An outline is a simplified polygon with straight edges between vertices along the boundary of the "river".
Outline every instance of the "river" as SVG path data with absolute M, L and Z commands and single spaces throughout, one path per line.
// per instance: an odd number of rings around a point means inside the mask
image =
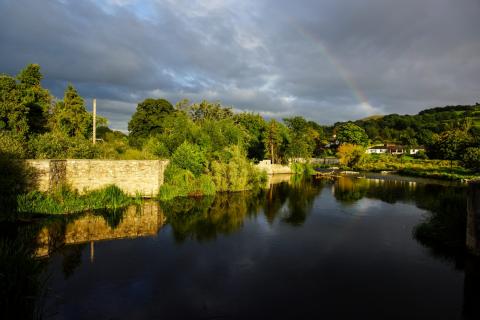
M 465 253 L 465 228 L 466 188 L 460 185 L 443 185 L 432 181 L 374 177 L 361 178 L 349 177 L 321 180 L 306 180 L 288 176 L 272 182 L 269 189 L 256 192 L 220 194 L 213 198 L 181 199 L 168 203 L 146 202 L 141 206 L 132 206 L 120 212 L 96 212 L 46 222 L 38 229 L 35 256 L 45 261 L 47 277 L 45 297 L 42 301 L 44 318 L 52 319 L 397 319 L 479 319 L 480 263 Z

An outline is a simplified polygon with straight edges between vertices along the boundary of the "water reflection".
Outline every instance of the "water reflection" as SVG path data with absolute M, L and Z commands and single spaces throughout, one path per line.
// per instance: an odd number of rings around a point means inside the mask
M 151 201 L 147 201 L 140 205 L 133 205 L 117 211 L 98 211 L 64 218 L 54 219 L 40 230 L 38 237 L 38 247 L 36 253 L 38 257 L 48 256 L 52 251 L 65 245 L 85 243 L 103 240 L 119 239 L 124 238 L 133 238 L 145 236 L 152 236 L 156 235 L 165 222 L 165 217 L 159 206 L 158 202 Z
M 393 258 L 384 252 L 386 260 L 364 251 L 362 245 L 357 258 L 356 242 L 348 242 L 348 238 L 355 239 L 353 228 L 361 226 L 361 235 L 365 237 L 368 232 L 387 226 L 388 210 L 397 210 L 395 218 L 409 226 L 404 232 L 410 240 L 412 236 L 441 264 L 451 265 L 465 276 L 463 286 L 463 318 L 468 319 L 479 319 L 480 264 L 477 259 L 468 256 L 465 249 L 465 231 L 466 189 L 461 186 L 450 186 L 401 180 L 342 177 L 334 180 L 311 180 L 290 176 L 273 183 L 266 189 L 253 192 L 222 194 L 212 197 L 181 199 L 165 203 L 148 202 L 140 207 L 130 207 L 120 213 L 98 212 L 48 222 L 37 231 L 37 256 L 50 256 L 54 250 L 65 279 L 79 273 L 88 274 L 81 261 L 95 259 L 95 241 L 152 236 L 172 237 L 177 246 L 173 249 L 163 241 L 161 251 L 169 253 L 162 256 L 146 244 L 147 258 L 136 252 L 136 258 L 144 258 L 156 268 L 164 265 L 163 259 L 177 264 L 172 268 L 182 268 L 182 272 L 170 274 L 176 279 L 164 279 L 155 285 L 164 285 L 178 294 L 178 278 L 190 277 L 201 283 L 216 279 L 216 288 L 211 284 L 207 285 L 208 290 L 191 296 L 192 300 L 224 289 L 222 283 L 235 281 L 227 276 L 236 270 L 250 270 L 244 277 L 254 283 L 265 281 L 274 286 L 277 281 L 271 268 L 278 268 L 283 277 L 290 279 L 283 285 L 302 283 L 306 292 L 316 292 L 317 288 L 328 284 L 322 297 L 328 300 L 333 296 L 343 296 L 354 290 L 377 294 L 376 290 L 396 291 L 397 282 L 388 273 L 397 272 L 410 282 L 418 267 L 423 270 L 417 280 L 420 284 L 429 271 L 420 263 L 412 267 L 410 262 L 388 260 Z M 271 248 L 260 254 L 237 256 L 233 253 L 224 258 L 225 252 L 202 252 L 195 258 L 195 252 L 183 255 L 174 250 L 191 250 L 191 244 L 225 245 L 226 250 L 237 250 L 224 241 L 234 235 L 240 235 L 256 221 L 265 221 L 264 227 L 286 235 L 274 248 L 288 248 L 278 252 Z M 373 265 L 386 274 L 377 276 L 392 283 L 392 287 L 384 288 L 373 279 L 372 283 L 353 276 L 356 271 L 367 275 Z M 359 221 L 348 216 L 344 212 L 358 212 L 360 207 L 367 212 L 382 213 L 383 217 L 375 218 L 378 224 L 368 225 L 368 221 L 355 225 Z M 416 208 L 425 214 L 422 220 L 401 220 L 401 210 Z M 143 284 L 132 289 L 136 293 L 148 287 L 154 272 L 147 268 L 144 280 L 140 271 L 136 282 Z M 387 266 L 405 266 L 412 269 L 404 271 L 379 267 L 383 262 Z M 318 280 L 303 285 L 303 272 Z M 318 277 L 320 271 L 330 273 L 336 281 Z M 332 248 L 345 240 L 345 247 L 331 254 Z M 206 272 L 217 273 L 204 280 L 198 273 Z M 318 210 L 332 210 L 330 216 L 319 216 Z M 261 239 L 253 238 L 249 243 L 254 250 Z M 399 259 L 411 257 L 399 249 L 395 254 L 400 254 Z M 376 264 L 362 264 L 362 258 L 373 260 Z M 147 263 L 137 263 L 133 269 L 140 269 Z M 301 241 L 290 250 L 290 241 Z M 260 279 L 252 277 L 255 272 L 261 275 Z M 300 295 L 299 288 L 289 287 Z M 97 254 L 109 255 L 105 249 Z M 336 259 L 342 263 L 328 265 Z M 270 293 L 274 296 L 279 289 L 273 289 Z M 258 257 L 267 257 L 262 264 Z M 378 232 L 390 233 L 389 228 Z M 351 283 L 363 284 L 352 288 Z M 364 288 L 376 287 L 372 292 Z M 163 227 L 168 231 L 158 234 Z M 189 263 L 178 263 L 184 259 Z M 242 297 L 249 296 L 244 291 Z M 351 268 L 348 273 L 341 272 Z

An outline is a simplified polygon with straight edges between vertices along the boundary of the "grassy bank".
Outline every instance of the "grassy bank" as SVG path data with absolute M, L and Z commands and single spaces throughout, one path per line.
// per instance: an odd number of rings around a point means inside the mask
M 376 172 L 385 171 L 397 171 L 399 174 L 418 177 L 431 178 L 446 180 L 461 180 L 466 179 L 468 180 L 478 178 L 480 177 L 480 173 L 462 167 L 458 161 L 434 160 L 416 159 L 408 157 L 378 156 L 380 157 L 370 156 L 362 162 L 354 167 L 355 170 Z
M 136 202 L 141 201 L 139 197 L 135 198 L 128 196 L 120 189 L 112 184 L 104 188 L 92 191 L 85 194 L 80 194 L 76 191 L 72 191 L 69 187 L 63 186 L 50 193 L 34 191 L 17 196 L 17 210 L 20 215 L 37 214 L 65 214 L 81 212 L 89 210 L 102 209 L 111 209 L 115 210 Z

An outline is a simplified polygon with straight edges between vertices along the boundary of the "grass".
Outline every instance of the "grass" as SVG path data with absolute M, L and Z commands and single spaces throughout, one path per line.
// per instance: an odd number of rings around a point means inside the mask
M 308 176 L 315 175 L 316 171 L 315 172 L 315 168 L 312 164 L 306 163 L 292 163 L 290 166 L 292 173 L 299 175 L 303 175 Z M 316 167 L 320 167 L 318 164 Z
M 355 167 L 356 170 L 377 172 L 384 171 L 396 171 L 400 174 L 404 175 L 420 177 L 431 178 L 446 180 L 468 180 L 480 177 L 478 174 L 461 166 L 458 161 L 436 160 L 431 160 L 417 159 L 407 156 L 402 157 L 384 156 L 371 156 L 363 162 Z
M 24 214 L 32 213 L 49 214 L 63 214 L 83 212 L 87 210 L 104 209 L 108 209 L 115 210 L 136 202 L 140 201 L 139 197 L 133 198 L 127 195 L 115 185 L 111 185 L 104 188 L 92 191 L 82 195 L 77 192 L 72 190 L 66 186 L 62 186 L 53 192 L 48 193 L 33 191 L 26 194 L 22 194 L 17 197 L 17 212 Z

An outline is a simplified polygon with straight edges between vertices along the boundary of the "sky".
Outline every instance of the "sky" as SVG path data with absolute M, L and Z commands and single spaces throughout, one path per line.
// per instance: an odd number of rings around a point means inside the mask
M 257 112 L 266 117 L 279 119 L 297 114 L 322 124 L 358 119 L 377 114 L 412 114 L 429 107 L 475 103 L 480 101 L 480 0 L 204 0 L 0 0 L 0 73 L 15 75 L 28 63 L 40 63 L 44 77 L 43 85 L 57 97 L 62 97 L 67 83 L 72 83 L 91 107 L 91 98 L 97 98 L 97 111 L 108 118 L 113 129 L 126 130 L 128 122 L 138 103 L 148 97 L 165 98 L 174 103 L 185 98 L 195 103 L 204 100 L 219 101 L 237 111 Z

